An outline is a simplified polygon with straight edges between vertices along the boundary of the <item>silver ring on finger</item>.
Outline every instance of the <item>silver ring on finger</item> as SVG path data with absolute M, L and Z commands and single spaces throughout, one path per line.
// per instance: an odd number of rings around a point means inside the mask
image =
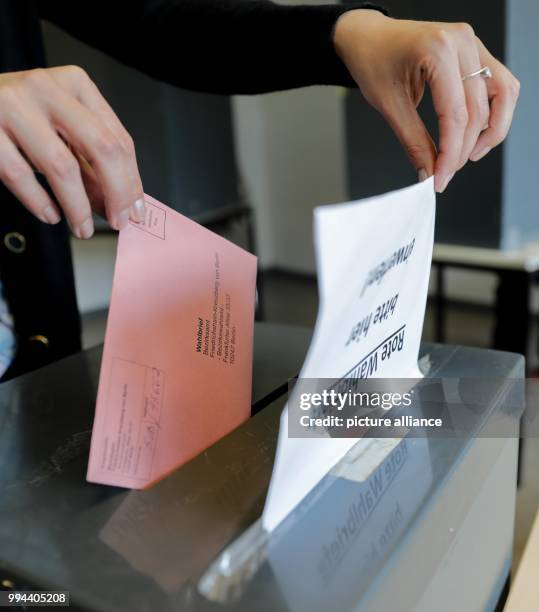
M 462 81 L 465 81 L 469 79 L 477 76 L 481 76 L 482 78 L 489 79 L 493 77 L 491 69 L 487 66 L 485 66 L 475 71 L 464 76 L 462 76 Z

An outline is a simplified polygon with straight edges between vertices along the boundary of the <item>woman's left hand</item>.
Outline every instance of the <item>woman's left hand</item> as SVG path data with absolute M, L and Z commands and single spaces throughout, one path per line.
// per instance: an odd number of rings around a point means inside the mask
M 412 21 L 392 19 L 375 10 L 359 9 L 343 13 L 335 24 L 334 43 L 337 52 L 355 80 L 367 101 L 385 117 L 409 156 L 421 180 L 435 173 L 435 189 L 441 193 L 455 174 L 468 160 L 477 161 L 505 139 L 510 127 L 520 88 L 519 82 L 505 66 L 491 55 L 468 24 Z M 417 107 L 423 96 L 425 84 L 429 84 L 439 125 L 439 141 L 436 147 L 417 111 Z M 476 76 L 463 80 L 463 76 L 469 75 L 483 67 L 488 67 L 493 75 L 489 79 Z

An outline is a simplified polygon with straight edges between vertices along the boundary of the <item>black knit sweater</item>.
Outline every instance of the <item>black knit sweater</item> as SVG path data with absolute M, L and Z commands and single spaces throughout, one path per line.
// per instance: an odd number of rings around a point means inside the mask
M 338 17 L 344 12 L 353 8 L 379 8 L 368 3 L 357 3 L 341 5 L 282 5 L 266 0 L 131 0 L 124 2 L 117 0 L 95 0 L 85 3 L 68 0 L 38 0 L 38 9 L 41 16 L 53 22 L 79 39 L 154 77 L 184 88 L 224 94 L 250 94 L 320 84 L 353 86 L 353 82 L 335 52 L 332 41 L 332 31 Z

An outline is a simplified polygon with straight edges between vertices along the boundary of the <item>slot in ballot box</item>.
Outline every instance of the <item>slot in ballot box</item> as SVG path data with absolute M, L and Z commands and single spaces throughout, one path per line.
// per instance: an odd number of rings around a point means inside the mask
M 521 356 L 485 350 L 429 344 L 422 346 L 422 364 L 428 376 L 443 379 L 490 379 L 499 381 L 486 392 L 479 384 L 448 389 L 473 407 L 468 436 L 402 439 L 366 472 L 351 452 L 271 535 L 265 534 L 259 522 L 270 478 L 281 412 L 286 400 L 287 380 L 299 371 L 311 334 L 305 329 L 259 323 L 255 330 L 255 352 L 253 404 L 258 412 L 247 422 L 148 491 L 132 491 L 87 483 L 85 477 L 101 350 L 90 350 L 0 386 L 0 582 L 4 589 L 56 589 L 70 591 L 71 608 L 97 611 L 212 610 L 279 611 L 356 610 L 388 612 L 494 611 L 510 570 L 514 513 L 519 420 L 522 406 L 507 398 L 505 380 L 523 379 L 524 360 Z M 488 437 L 488 427 L 502 414 L 505 434 Z

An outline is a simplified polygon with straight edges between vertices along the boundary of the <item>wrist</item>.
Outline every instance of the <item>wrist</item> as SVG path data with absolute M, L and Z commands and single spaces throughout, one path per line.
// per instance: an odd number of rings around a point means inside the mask
M 363 31 L 368 31 L 382 20 L 386 20 L 389 18 L 378 10 L 372 9 L 352 9 L 341 14 L 335 24 L 333 31 L 332 40 L 335 51 L 343 61 L 351 44 L 360 42 Z

